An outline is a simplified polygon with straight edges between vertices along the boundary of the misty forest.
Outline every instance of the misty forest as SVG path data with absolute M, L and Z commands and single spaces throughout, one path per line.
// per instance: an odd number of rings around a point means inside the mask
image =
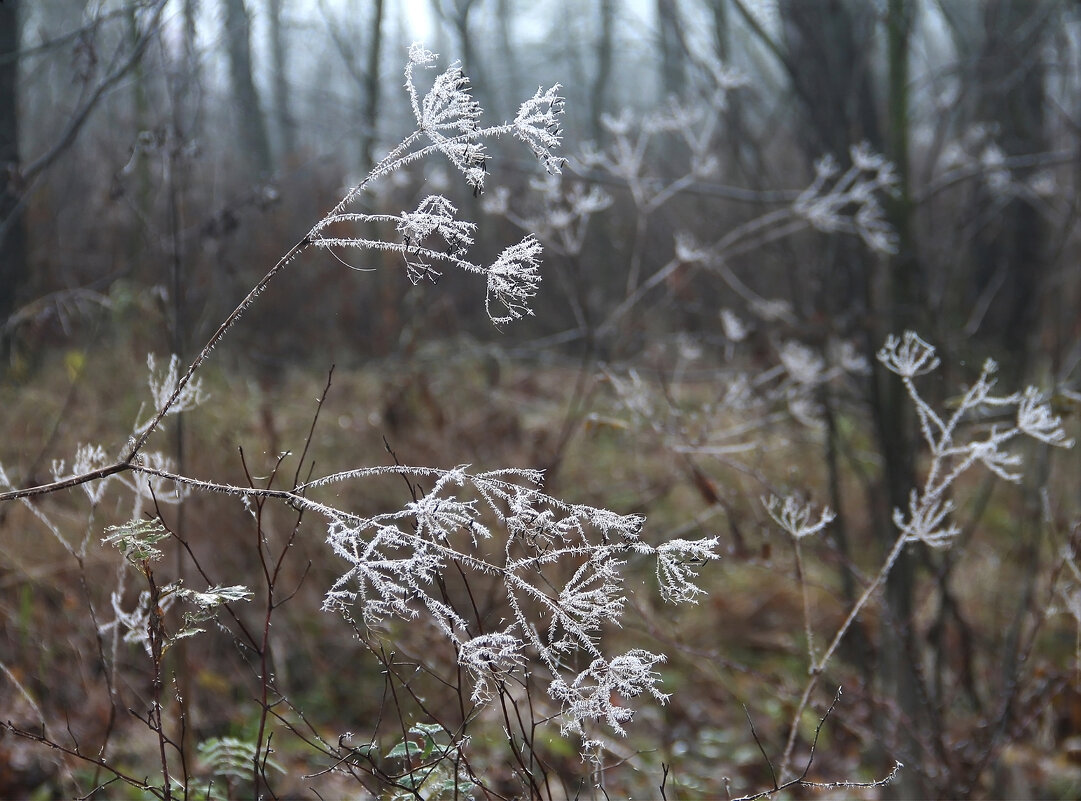
M 1079 798 L 1081 789 L 1081 308 L 1081 3 L 1057 0 L 0 0 L 0 798 L 556 799 Z

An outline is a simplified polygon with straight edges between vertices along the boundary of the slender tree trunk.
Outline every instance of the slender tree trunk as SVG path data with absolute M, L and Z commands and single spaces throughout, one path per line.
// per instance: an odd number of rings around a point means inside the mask
M 799 0 L 783 0 L 783 37 L 789 57 L 786 65 L 800 104 L 800 110 L 809 124 L 807 146 L 815 150 L 816 157 L 825 151 L 843 160 L 850 145 L 863 140 L 879 147 L 882 138 L 878 123 L 871 69 L 873 53 L 868 45 L 876 15 L 870 4 L 832 0 L 810 3 Z
M 880 318 L 888 322 L 890 334 L 921 327 L 916 313 L 918 293 L 918 260 L 915 248 L 909 178 L 909 41 L 913 11 L 912 0 L 889 0 L 887 11 L 887 55 L 888 107 L 886 153 L 893 163 L 899 178 L 898 194 L 888 204 L 887 212 L 900 241 L 898 253 L 886 266 L 888 292 Z M 918 764 L 919 746 L 912 732 L 930 730 L 925 724 L 927 708 L 919 690 L 913 624 L 915 565 L 911 550 L 901 554 L 887 578 L 885 589 L 887 619 L 883 631 L 881 662 L 884 691 L 893 699 L 903 720 L 890 721 L 896 732 L 895 747 L 901 747 L 902 753 L 893 755 L 909 765 Z M 898 535 L 892 521 L 892 509 L 907 509 L 909 493 L 916 483 L 914 459 L 916 440 L 911 409 L 901 381 L 876 364 L 877 392 L 873 393 L 873 414 L 883 457 L 886 504 L 879 512 L 880 539 L 888 546 Z M 915 771 L 905 771 L 888 790 L 898 798 L 915 798 L 924 793 Z M 876 339 L 880 342 L 886 332 L 878 331 Z
M 272 172 L 270 150 L 265 121 L 261 110 L 257 91 L 253 81 L 250 39 L 250 20 L 243 0 L 224 0 L 227 44 L 230 75 L 236 107 L 241 145 L 247 159 L 250 172 L 259 180 L 267 178 Z
M 681 22 L 675 0 L 656 0 L 656 7 L 661 65 L 662 90 L 666 94 L 679 95 L 684 90 L 685 80 L 685 55 Z
M 885 148 L 871 72 L 872 52 L 864 43 L 871 40 L 877 14 L 870 5 L 850 0 L 823 0 L 814 4 L 797 0 L 783 0 L 783 38 L 786 55 L 784 64 L 798 102 L 798 112 L 806 124 L 800 143 L 810 161 L 828 153 L 844 163 L 851 145 L 865 141 L 878 152 Z M 805 276 L 813 284 L 817 281 L 823 288 L 824 312 L 831 321 L 842 321 L 853 318 L 852 301 L 864 294 L 863 286 L 867 280 L 866 251 L 863 245 L 848 237 L 831 243 L 834 253 L 821 268 L 822 276 Z
M 375 0 L 373 4 L 370 35 L 364 77 L 365 84 L 362 111 L 360 146 L 361 173 L 366 174 L 374 164 L 373 150 L 377 129 L 377 116 L 379 111 L 381 78 L 380 65 L 382 46 L 382 33 L 384 10 L 384 0 Z
M 153 204 L 149 155 L 145 148 L 150 142 L 145 136 L 154 136 L 151 132 L 147 78 L 145 67 L 141 58 L 132 68 L 131 79 L 131 93 L 132 115 L 137 133 L 134 172 L 134 195 L 129 197 L 136 211 L 126 233 L 126 251 L 129 273 L 137 283 L 147 285 L 156 283 L 161 277 L 153 274 L 155 260 L 145 258 L 147 224 L 151 217 Z M 136 47 L 140 36 L 138 16 L 135 7 L 129 7 L 127 14 L 127 35 L 132 48 Z
M 269 27 L 272 68 L 272 79 L 274 102 L 274 111 L 280 144 L 280 156 L 285 157 L 296 151 L 295 122 L 290 111 L 286 45 L 282 24 L 283 9 L 288 0 L 267 0 L 267 8 Z
M 176 87 L 176 104 L 180 113 L 174 118 L 175 129 L 174 133 L 180 139 L 187 140 L 196 136 L 197 121 L 200 115 L 200 106 L 199 91 L 201 84 L 201 74 L 197 49 L 197 41 L 199 0 L 184 0 L 182 11 L 183 48 Z
M 20 289 L 27 279 L 26 239 L 21 207 L 20 164 L 18 140 L 18 98 L 19 0 L 8 0 L 0 4 L 0 370 L 7 359 L 7 338 L 2 327 L 17 306 Z
M 613 62 L 613 34 L 615 15 L 614 0 L 599 0 L 600 29 L 597 45 L 597 68 L 591 88 L 590 108 L 592 136 L 599 144 L 605 136 L 601 120 L 606 108 Z
M 534 87 L 522 87 L 521 84 L 512 25 L 515 9 L 511 0 L 498 0 L 497 7 L 498 47 L 501 74 L 500 79 L 502 91 L 498 93 L 503 100 L 503 108 L 498 110 L 497 116 L 512 117 L 517 111 L 520 94 L 525 90 L 532 94 Z
M 1045 68 L 1042 52 L 1054 19 L 1048 3 L 1016 0 L 987 0 L 983 5 L 984 36 L 975 77 L 978 119 L 995 119 L 997 130 L 994 138 L 1006 157 L 1034 154 L 1046 149 L 1045 118 Z M 996 216 L 997 224 L 984 227 L 974 241 L 972 293 L 977 299 L 985 293 L 995 293 L 983 324 L 998 335 L 1003 351 L 1021 356 L 1004 366 L 1020 379 L 1034 351 L 1041 286 L 1048 269 L 1044 246 L 1049 234 L 1039 210 L 1030 199 L 1020 196 L 1005 200 L 984 181 L 980 191 L 980 205 Z
M 753 181 L 766 172 L 760 148 L 754 146 L 755 137 L 748 129 L 742 94 L 738 91 L 728 93 L 726 107 L 724 111 L 725 123 L 728 134 L 724 138 L 724 145 L 730 154 L 733 178 L 741 176 L 747 181 Z M 733 24 L 730 0 L 708 0 L 713 24 L 713 46 L 718 59 L 724 66 L 732 66 L 735 60 L 736 44 L 743 34 Z

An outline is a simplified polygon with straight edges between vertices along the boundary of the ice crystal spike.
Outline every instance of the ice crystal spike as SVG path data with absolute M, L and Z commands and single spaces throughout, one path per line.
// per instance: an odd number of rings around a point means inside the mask
M 514 121 L 514 131 L 517 136 L 529 145 L 549 173 L 560 174 L 564 159 L 554 156 L 552 151 L 562 145 L 562 134 L 556 117 L 564 112 L 564 98 L 558 95 L 561 85 L 557 84 L 546 90 L 539 88 L 533 97 L 527 100 L 522 104 Z

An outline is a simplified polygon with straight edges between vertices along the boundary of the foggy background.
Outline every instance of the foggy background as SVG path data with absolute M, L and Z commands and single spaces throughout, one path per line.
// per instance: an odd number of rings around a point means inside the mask
M 63 318 L 133 302 L 158 317 L 180 351 L 203 339 L 248 284 L 411 127 L 401 74 L 407 45 L 422 35 L 447 64 L 460 60 L 490 121 L 509 118 L 537 86 L 560 82 L 567 100 L 564 189 L 601 187 L 611 203 L 595 217 L 573 259 L 551 252 L 536 319 L 495 336 L 499 342 L 576 330 L 580 339 L 672 255 L 676 230 L 713 242 L 743 222 L 789 203 L 811 181 L 814 160 L 830 154 L 847 167 L 849 147 L 862 143 L 893 161 L 903 184 L 885 211 L 901 247 L 886 259 L 845 236 L 796 234 L 730 259 L 729 267 L 756 292 L 789 303 L 805 339 L 865 330 L 879 310 L 953 343 L 980 339 L 1001 359 L 1039 351 L 1063 380 L 1076 366 L 1076 195 L 1079 86 L 1077 6 L 1067 2 L 769 3 L 684 0 L 517 3 L 512 0 L 373 2 L 199 0 L 137 3 L 5 2 L 0 27 L 6 36 L 2 101 L 3 251 L 0 304 L 7 361 L 31 358 L 38 345 L 63 335 Z M 329 343 L 335 358 L 393 351 L 403 324 L 493 336 L 451 275 L 439 290 L 410 288 L 393 266 L 370 274 L 349 274 L 324 255 L 305 263 L 286 332 L 272 322 L 284 309 L 263 310 L 264 323 L 247 327 L 276 359 L 301 341 Z M 643 296 L 619 348 L 641 349 L 651 318 L 659 330 L 710 333 L 720 308 L 746 303 L 720 282 L 690 268 Z M 447 192 L 466 212 L 484 214 L 445 165 L 433 159 L 391 186 L 375 185 L 367 203 L 400 212 L 428 192 Z M 612 118 L 622 118 L 643 150 L 639 169 L 646 186 L 674 186 L 670 199 L 644 208 L 621 172 L 580 157 L 613 146 Z M 493 158 L 489 194 L 504 187 L 535 217 L 539 194 L 526 188 L 538 169 L 511 147 Z M 498 215 L 480 219 L 481 249 L 493 250 L 513 233 Z

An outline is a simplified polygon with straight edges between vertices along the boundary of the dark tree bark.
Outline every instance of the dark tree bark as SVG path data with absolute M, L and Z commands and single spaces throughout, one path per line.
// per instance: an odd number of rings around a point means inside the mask
M 1045 117 L 1045 67 L 1041 51 L 1053 26 L 1050 4 L 1027 0 L 988 0 L 983 7 L 984 37 L 977 64 L 976 84 L 978 121 L 996 121 L 995 139 L 1006 157 L 1034 154 L 1046 150 Z M 1047 260 L 1041 244 L 1047 241 L 1048 229 L 1032 200 L 1018 196 L 1006 199 L 997 196 L 983 183 L 978 204 L 994 217 L 993 223 L 983 227 L 974 242 L 974 296 L 969 299 L 978 304 L 983 294 L 992 300 L 982 324 L 996 336 L 1006 353 L 1031 354 L 1030 340 L 1035 333 L 1041 283 L 1046 275 Z M 1023 356 L 1013 367 L 1020 371 Z
M 290 111 L 286 43 L 282 25 L 282 13 L 287 0 L 267 0 L 267 8 L 271 55 L 274 113 L 281 149 L 281 157 L 287 156 L 296 151 L 296 125 Z
M 21 209 L 18 98 L 19 0 L 7 0 L 0 4 L 0 356 L 6 349 L 3 325 L 16 307 L 20 289 L 27 278 L 26 239 Z
M 380 64 L 382 45 L 382 33 L 384 10 L 384 0 L 376 0 L 373 4 L 369 41 L 364 76 L 364 90 L 360 145 L 360 156 L 362 172 L 366 174 L 374 164 L 373 150 L 377 129 L 377 117 L 379 112 L 381 79 Z
M 591 88 L 590 107 L 592 136 L 598 143 L 602 141 L 604 134 L 601 119 L 606 110 L 613 62 L 613 35 L 615 19 L 615 11 L 614 0 L 599 0 L 598 10 L 600 26 L 597 44 L 597 68 Z
M 475 0 L 433 0 L 433 7 L 438 17 L 452 27 L 459 41 L 460 49 L 460 59 L 463 71 L 470 80 L 475 95 L 483 91 L 490 85 L 482 76 L 470 30 L 470 17 L 477 4 Z M 482 102 L 483 107 L 490 105 Z
M 661 67 L 662 89 L 665 94 L 681 95 L 685 86 L 685 47 L 681 22 L 676 0 L 656 0 L 656 11 L 658 23 L 658 42 L 661 58 Z
M 264 179 L 271 174 L 271 156 L 265 121 L 260 106 L 258 94 L 252 78 L 252 65 L 250 39 L 250 20 L 243 0 L 224 0 L 225 9 L 226 37 L 230 75 L 235 102 L 240 141 L 251 173 L 258 179 Z
M 763 150 L 755 145 L 761 139 L 750 132 L 746 117 L 743 92 L 735 91 L 728 94 L 724 115 L 727 134 L 724 138 L 724 146 L 730 154 L 732 178 L 742 177 L 744 181 L 753 182 L 768 171 L 763 162 Z M 733 11 L 730 0 L 706 0 L 706 5 L 712 19 L 713 45 L 718 61 L 727 66 L 735 64 L 737 45 L 743 34 L 733 25 Z
M 872 5 L 852 0 L 827 0 L 811 3 L 794 0 L 781 0 L 782 41 L 778 46 L 778 53 L 797 101 L 797 113 L 806 123 L 799 141 L 809 161 L 828 153 L 845 163 L 850 145 L 867 141 L 875 151 L 884 152 L 886 145 L 878 115 L 878 105 L 871 71 L 873 54 L 872 44 L 877 15 Z M 820 279 L 822 310 L 830 320 L 843 321 L 854 317 L 852 311 L 867 295 L 866 255 L 862 246 L 855 241 L 842 239 L 829 244 L 834 254 Z
M 782 0 L 783 35 L 789 63 L 789 77 L 800 100 L 800 110 L 809 123 L 809 145 L 818 155 L 827 152 L 843 159 L 850 144 L 865 140 L 880 149 L 882 142 L 875 105 L 871 69 L 873 52 L 872 41 L 877 12 L 871 4 L 834 0 L 810 3 L 799 0 Z

